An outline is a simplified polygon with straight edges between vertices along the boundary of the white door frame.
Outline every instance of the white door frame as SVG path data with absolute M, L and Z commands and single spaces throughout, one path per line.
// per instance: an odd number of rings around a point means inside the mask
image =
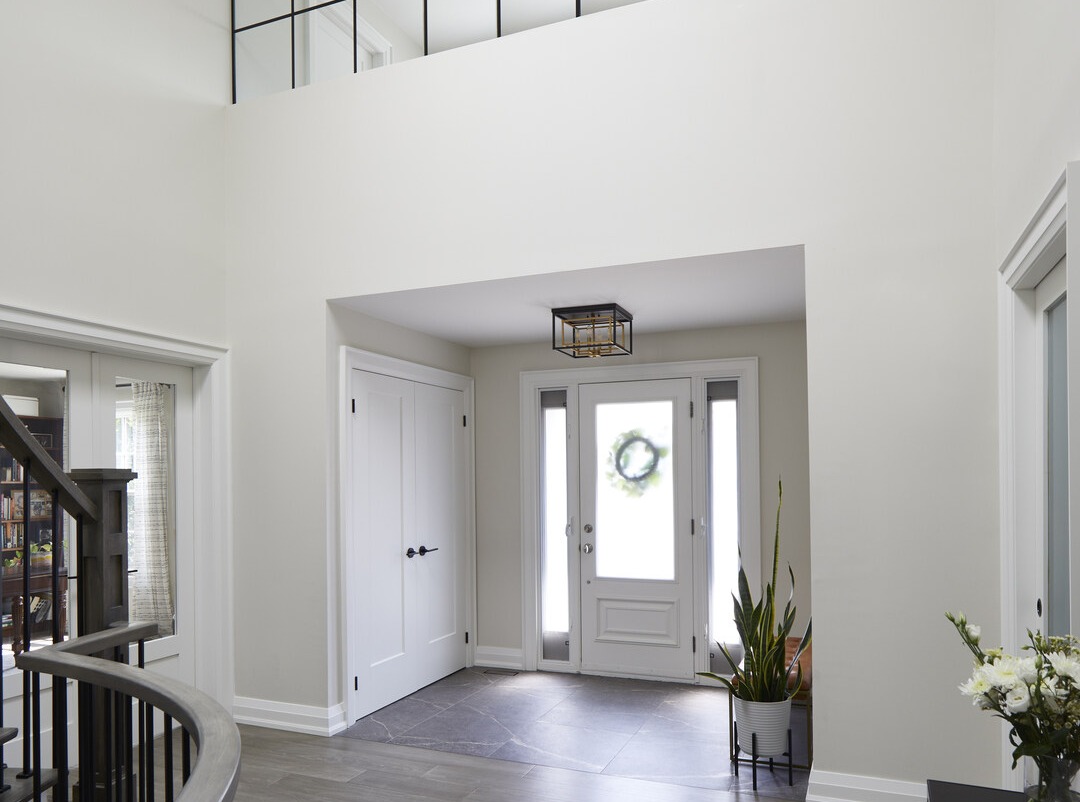
M 339 385 L 341 389 L 338 450 L 340 485 L 338 495 L 341 546 L 338 578 L 339 587 L 348 589 L 346 573 L 353 560 L 358 557 L 352 531 L 353 524 L 348 489 L 352 485 L 353 469 L 350 444 L 353 434 L 350 371 L 355 369 L 463 391 L 467 422 L 465 442 L 466 467 L 465 557 L 466 628 L 469 638 L 466 648 L 466 665 L 472 666 L 475 654 L 476 589 L 475 570 L 476 562 L 475 501 L 474 382 L 470 377 L 342 345 L 341 351 Z M 347 727 L 359 718 L 353 686 L 354 678 L 359 676 L 358 651 L 353 631 L 355 622 L 363 620 L 354 595 L 346 591 L 341 596 L 341 613 L 343 617 L 344 668 L 342 693 L 346 701 Z
M 1042 518 L 1036 475 L 1041 436 L 1039 428 L 1041 395 L 1038 391 L 1037 332 L 1042 321 L 1035 304 L 1035 288 L 1066 254 L 1066 234 L 1071 216 L 1080 215 L 1076 203 L 1071 214 L 1067 202 L 1067 179 L 1080 186 L 1080 162 L 1067 167 L 999 269 L 999 411 L 1001 566 L 1001 639 L 1004 650 L 1014 653 L 1026 642 L 1026 630 L 1039 627 L 1029 586 L 1039 568 L 1035 563 L 1042 552 L 1036 523 Z M 1080 531 L 1075 522 L 1080 508 L 1080 417 L 1071 414 L 1080 402 L 1080 325 L 1068 325 L 1069 397 L 1070 401 L 1069 478 L 1070 532 Z M 1010 770 L 1012 749 L 1003 726 L 1002 747 L 1003 787 L 1020 790 L 1023 784 L 1023 772 Z M 1080 578 L 1080 548 L 1070 549 L 1070 575 Z M 1070 620 L 1080 621 L 1080 594 L 1072 590 L 1070 602 Z M 1072 220 L 1073 230 L 1080 230 L 1080 220 Z M 1067 278 L 1068 286 L 1077 281 L 1075 275 Z
M 196 589 L 193 629 L 195 636 L 195 685 L 231 710 L 235 696 L 231 496 L 230 489 L 231 477 L 228 416 L 229 356 L 226 348 L 170 338 L 0 304 L 0 336 L 80 351 L 119 355 L 191 367 L 193 376 L 194 480 L 194 565 Z
M 523 647 L 521 665 L 526 670 L 578 671 L 581 657 L 572 651 L 570 662 L 542 661 L 540 606 L 541 579 L 540 575 L 541 501 L 539 493 L 540 391 L 567 388 L 571 454 L 577 454 L 576 393 L 568 390 L 584 383 L 689 378 L 695 411 L 692 442 L 693 516 L 698 523 L 706 521 L 708 505 L 706 432 L 707 418 L 706 386 L 709 381 L 731 379 L 739 381 L 739 432 L 740 532 L 755 533 L 744 545 L 742 558 L 750 576 L 760 576 L 760 508 L 758 358 L 745 358 L 579 368 L 521 372 L 519 382 L 520 417 Z M 707 537 L 694 537 L 694 633 L 701 645 L 694 657 L 694 671 L 708 671 L 708 594 L 698 589 L 707 588 Z M 581 541 L 576 516 L 569 529 L 571 553 L 576 554 Z M 571 603 L 574 604 L 576 568 L 571 566 Z M 576 510 L 576 499 L 568 508 Z

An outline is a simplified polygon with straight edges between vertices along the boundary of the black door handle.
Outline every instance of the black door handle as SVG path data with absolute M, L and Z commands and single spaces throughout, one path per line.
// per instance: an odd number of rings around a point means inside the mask
M 406 556 L 411 559 L 418 553 L 413 547 L 409 547 L 406 552 Z M 422 550 L 420 553 L 423 554 Z
M 438 547 L 430 549 L 422 545 L 419 550 L 420 557 L 430 553 L 439 550 Z

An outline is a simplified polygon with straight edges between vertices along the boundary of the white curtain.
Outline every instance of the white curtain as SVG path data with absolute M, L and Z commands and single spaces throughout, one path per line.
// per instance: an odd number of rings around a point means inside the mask
M 171 635 L 174 631 L 174 604 L 170 563 L 169 533 L 170 409 L 172 397 L 170 385 L 142 381 L 132 381 L 133 467 L 139 477 L 128 486 L 134 500 L 132 519 L 129 523 L 129 567 L 136 570 L 129 577 L 129 618 L 133 621 L 158 623 L 160 635 Z

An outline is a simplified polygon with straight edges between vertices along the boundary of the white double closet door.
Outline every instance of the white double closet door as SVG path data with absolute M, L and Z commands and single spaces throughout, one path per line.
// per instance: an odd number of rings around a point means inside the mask
M 346 580 L 354 604 L 349 636 L 355 669 L 353 714 L 357 719 L 464 667 L 467 653 L 465 584 L 467 460 L 463 392 L 459 389 L 438 386 L 352 368 L 350 382 L 355 408 L 351 425 L 350 552 L 352 556 Z

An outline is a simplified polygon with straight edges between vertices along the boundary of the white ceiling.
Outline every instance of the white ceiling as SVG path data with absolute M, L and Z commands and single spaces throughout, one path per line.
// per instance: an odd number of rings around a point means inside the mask
M 370 316 L 469 347 L 551 341 L 551 308 L 616 301 L 634 316 L 634 334 L 763 323 L 805 320 L 803 247 L 795 246 L 729 254 L 713 255 L 419 289 L 338 299 L 338 303 Z

